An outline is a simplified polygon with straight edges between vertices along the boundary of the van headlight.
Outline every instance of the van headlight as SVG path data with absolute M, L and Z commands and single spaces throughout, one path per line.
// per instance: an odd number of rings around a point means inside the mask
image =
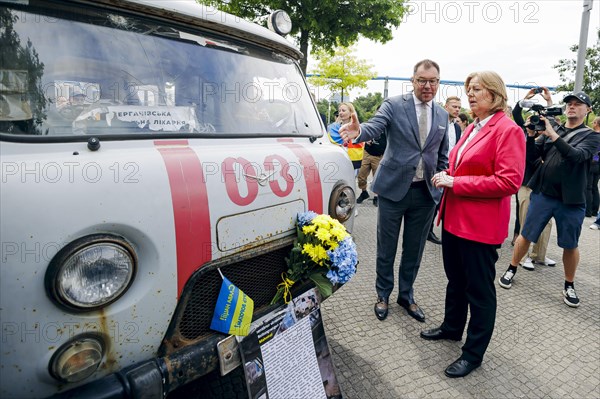
M 111 235 L 92 235 L 77 240 L 69 244 L 58 252 L 51 262 L 46 273 L 45 282 L 48 295 L 60 305 L 71 310 L 90 311 L 103 307 L 113 302 L 123 295 L 132 283 L 136 269 L 136 258 L 132 247 L 122 238 Z
M 334 218 L 343 223 L 350 219 L 353 214 L 354 206 L 355 208 L 356 199 L 354 191 L 350 186 L 343 184 L 339 184 L 334 189 L 331 195 L 329 203 L 329 215 Z

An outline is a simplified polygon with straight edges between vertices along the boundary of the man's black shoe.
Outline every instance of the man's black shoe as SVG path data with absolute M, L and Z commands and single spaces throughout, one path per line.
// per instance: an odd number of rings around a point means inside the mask
M 360 204 L 366 199 L 368 199 L 370 196 L 367 191 L 363 190 L 359 196 L 356 200 L 357 203 Z
M 376 196 L 374 196 L 373 201 L 373 205 L 376 207 L 378 207 L 378 197 Z
M 420 322 L 424 322 L 425 321 L 425 317 L 424 313 L 416 303 L 409 304 L 403 301 L 397 299 L 397 303 L 404 308 L 405 308 L 408 314 Z
M 376 316 L 379 320 L 383 320 L 387 317 L 388 313 L 388 298 L 378 297 L 377 303 L 375 304 L 374 309 Z
M 457 378 L 464 377 L 470 373 L 481 365 L 481 363 L 472 363 L 466 360 L 459 358 L 454 362 L 447 367 L 445 371 L 445 375 L 450 378 Z
M 421 338 L 428 340 L 440 340 L 444 339 L 456 341 L 460 341 L 462 337 L 452 335 L 444 331 L 440 328 L 435 328 L 433 329 L 423 330 L 420 334 Z
M 433 231 L 428 232 L 427 241 L 429 241 L 435 244 L 439 245 L 443 244 L 442 243 L 441 239 L 438 238 Z

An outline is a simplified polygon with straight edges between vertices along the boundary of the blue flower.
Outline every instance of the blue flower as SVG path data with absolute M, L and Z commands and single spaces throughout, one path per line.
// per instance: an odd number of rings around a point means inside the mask
M 358 261 L 356 246 L 351 237 L 346 237 L 334 251 L 327 251 L 331 263 L 331 267 L 326 276 L 334 285 L 339 283 L 343 284 L 350 280 L 355 274 Z
M 283 282 L 278 285 L 276 294 L 270 304 L 274 304 L 282 300 L 287 303 L 290 299 L 290 287 L 302 279 L 311 279 L 325 298 L 332 294 L 334 285 L 344 284 L 350 280 L 356 272 L 358 258 L 355 244 L 343 225 L 327 215 L 320 215 L 311 211 L 297 214 L 297 238 L 287 260 L 288 270 L 282 274 Z
M 300 228 L 311 223 L 311 222 L 318 214 L 312 211 L 306 211 L 308 212 L 299 213 L 297 217 L 297 221 Z

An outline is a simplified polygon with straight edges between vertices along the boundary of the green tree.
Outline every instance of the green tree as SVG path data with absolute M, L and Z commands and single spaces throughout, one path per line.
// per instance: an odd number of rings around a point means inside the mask
M 316 56 L 318 60 L 318 64 L 314 71 L 316 75 L 309 78 L 309 82 L 317 86 L 323 86 L 327 88 L 332 92 L 340 92 L 343 100 L 345 91 L 348 93 L 352 88 L 366 88 L 368 80 L 376 77 L 376 73 L 372 71 L 372 65 L 368 64 L 365 60 L 359 59 L 353 55 L 354 48 L 350 47 L 339 47 L 333 55 L 323 50 L 317 51 Z
M 317 102 L 317 106 L 319 113 L 321 113 L 326 116 L 327 122 L 327 124 L 332 123 L 334 120 L 334 113 L 337 111 L 339 103 L 335 102 L 331 102 L 331 103 L 326 99 L 322 99 Z
M 590 97 L 592 101 L 592 108 L 597 111 L 600 110 L 600 28 L 597 33 L 597 38 L 596 42 L 593 46 L 586 49 L 586 58 L 583 75 L 583 89 Z M 574 87 L 574 79 L 576 68 L 576 60 L 570 59 L 561 59 L 553 68 L 557 69 L 563 84 L 556 88 L 560 91 L 572 91 Z M 577 55 L 578 45 L 574 45 L 569 49 Z
M 378 92 L 374 93 L 369 93 L 365 96 L 361 96 L 356 98 L 353 102 L 353 104 L 357 110 L 361 115 L 361 122 L 369 120 L 376 112 L 378 107 L 384 101 L 382 94 Z
M 372 0 L 350 1 L 328 0 L 230 0 L 226 2 L 222 0 L 197 0 L 198 2 L 209 5 L 238 16 L 256 21 L 260 16 L 267 15 L 278 9 L 286 11 L 292 17 L 292 28 L 291 35 L 295 36 L 300 50 L 305 56 L 299 63 L 304 74 L 307 70 L 308 48 L 310 44 L 314 50 L 321 50 L 332 51 L 339 45 L 346 47 L 356 42 L 360 35 L 372 40 L 384 43 L 392 39 L 392 29 L 398 27 L 406 10 L 405 0 Z

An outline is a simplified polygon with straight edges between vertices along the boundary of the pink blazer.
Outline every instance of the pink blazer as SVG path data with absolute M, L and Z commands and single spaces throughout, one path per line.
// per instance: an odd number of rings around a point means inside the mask
M 474 128 L 474 123 L 466 129 L 459 141 L 449 154 L 449 165 L 448 174 L 455 177 L 453 189 L 444 189 L 439 215 L 443 222 L 443 229 L 461 238 L 488 244 L 501 244 L 508 234 L 511 195 L 516 193 L 523 181 L 525 161 L 525 137 L 522 129 L 502 112 L 497 112 L 477 134 L 465 148 L 458 163 L 456 161 L 458 150 L 470 135 Z

